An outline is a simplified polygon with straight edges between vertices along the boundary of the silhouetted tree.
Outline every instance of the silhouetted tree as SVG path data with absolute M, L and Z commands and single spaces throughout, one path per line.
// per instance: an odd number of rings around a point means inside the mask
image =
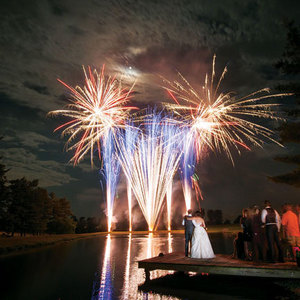
M 279 90 L 285 92 L 295 92 L 296 104 L 293 108 L 287 111 L 288 116 L 290 117 L 290 121 L 284 124 L 281 128 L 280 136 L 282 143 L 300 143 L 300 125 L 299 116 L 300 114 L 299 107 L 295 106 L 300 104 L 300 84 L 299 80 L 300 68 L 300 28 L 296 26 L 293 21 L 286 24 L 288 32 L 287 33 L 287 43 L 282 57 L 275 66 L 277 68 L 284 74 L 286 75 L 286 82 L 278 87 Z M 269 178 L 275 182 L 288 184 L 296 187 L 300 187 L 300 154 L 293 155 L 279 156 L 275 158 L 275 160 L 296 165 L 298 167 L 291 172 L 284 174 L 272 177 Z
M 6 231 L 8 227 L 8 220 L 10 219 L 8 213 L 8 208 L 10 201 L 10 195 L 9 191 L 10 191 L 8 184 L 8 181 L 6 177 L 6 174 L 8 171 L 5 166 L 6 165 L 0 164 L 0 230 L 2 230 Z
M 234 221 L 233 220 L 233 224 L 240 224 L 240 220 L 242 216 L 243 215 L 238 215 Z
M 18 179 L 10 181 L 10 189 L 11 201 L 8 207 L 8 214 L 10 218 L 8 222 L 12 235 L 13 236 L 15 232 L 20 232 L 21 236 L 29 232 L 30 226 L 30 219 L 32 216 L 32 206 L 34 195 L 34 190 L 38 184 L 38 180 L 30 181 L 23 177 L 22 179 Z
M 52 210 L 50 220 L 48 224 L 48 232 L 51 233 L 61 234 L 64 233 L 74 233 L 76 224 L 72 218 L 73 214 L 71 210 L 70 204 L 68 200 L 65 198 L 57 198 L 54 193 L 50 193 L 50 195 Z
M 87 218 L 87 232 L 89 232 L 90 233 L 99 231 L 99 220 L 96 220 L 98 219 L 94 217 L 91 217 Z
M 81 217 L 77 223 L 75 231 L 77 233 L 86 233 L 87 231 L 87 221 L 85 217 Z
M 49 223 L 51 214 L 51 208 L 52 210 L 50 199 L 47 190 L 39 187 L 33 191 L 32 200 L 30 204 L 30 207 L 28 223 L 28 232 L 35 234 L 39 234 L 45 232 L 46 232 L 48 223 Z
M 208 224 L 218 225 L 223 223 L 223 215 L 222 210 L 208 210 L 207 213 L 208 220 Z

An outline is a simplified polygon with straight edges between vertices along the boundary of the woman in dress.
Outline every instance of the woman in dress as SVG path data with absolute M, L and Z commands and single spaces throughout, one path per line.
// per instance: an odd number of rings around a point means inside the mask
M 205 223 L 203 218 L 201 218 L 201 214 L 198 210 L 193 217 L 188 218 L 192 220 L 194 227 L 195 225 L 194 231 L 192 236 L 191 257 L 192 258 L 199 258 L 206 259 L 213 258 L 215 257 L 209 238 L 205 228 L 206 228 Z
M 244 250 L 245 255 L 245 259 L 250 261 L 251 260 L 252 260 L 250 253 L 252 252 L 250 252 L 252 241 L 253 236 L 252 225 L 252 220 L 250 217 L 249 210 L 247 209 L 243 209 L 242 212 L 242 217 L 240 221 L 241 228 L 243 229 Z

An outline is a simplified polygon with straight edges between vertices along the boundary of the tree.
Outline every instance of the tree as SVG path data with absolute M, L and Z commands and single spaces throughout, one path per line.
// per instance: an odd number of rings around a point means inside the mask
M 46 232 L 48 223 L 50 219 L 51 207 L 52 209 L 51 204 L 49 196 L 47 190 L 39 187 L 37 187 L 33 192 L 30 205 L 28 224 L 28 232 L 35 234 L 38 234 Z
M 88 218 L 87 219 L 87 232 L 89 232 L 90 233 L 99 231 L 99 220 L 98 220 L 94 217 L 90 217 Z
M 51 233 L 61 234 L 66 233 L 74 233 L 75 231 L 76 223 L 73 218 L 73 213 L 72 213 L 69 201 L 65 198 L 57 198 L 55 194 L 51 192 L 50 196 L 52 207 L 51 215 L 50 220 L 48 224 L 48 232 Z
M 235 220 L 234 218 L 233 224 L 240 224 L 240 221 L 242 217 L 242 215 L 238 215 L 236 218 Z
M 8 223 L 9 223 L 9 228 L 13 236 L 15 232 L 20 232 L 23 236 L 32 228 L 30 223 L 33 215 L 32 206 L 33 201 L 34 197 L 34 190 L 38 184 L 38 180 L 29 181 L 24 176 L 22 179 L 18 179 L 10 181 L 10 189 L 11 201 L 8 207 L 8 214 L 10 219 Z
M 75 231 L 77 233 L 86 233 L 87 231 L 87 219 L 86 221 L 85 217 L 80 217 L 79 222 L 78 220 L 77 225 Z
M 9 191 L 8 181 L 6 177 L 6 173 L 9 171 L 4 164 L 0 163 L 0 230 L 2 230 L 6 231 L 6 230 L 8 226 L 8 208 L 10 201 L 10 196 Z M 2 161 L 2 157 L 0 157 L 0 161 Z M 2 137 L 0 137 L 1 141 Z
M 300 68 L 300 28 L 295 25 L 293 21 L 286 24 L 288 32 L 287 33 L 287 43 L 281 59 L 276 63 L 275 67 L 281 71 L 287 77 L 288 81 L 284 84 L 279 86 L 278 89 L 283 92 L 293 92 L 295 95 L 296 104 L 292 109 L 287 111 L 287 115 L 289 116 L 290 120 L 280 128 L 281 130 L 280 135 L 282 143 L 286 144 L 289 143 L 295 143 L 300 144 L 300 123 L 299 118 L 300 112 L 297 107 L 300 103 L 300 84 L 299 80 Z M 296 154 L 294 155 L 278 156 L 274 160 L 296 165 L 297 167 L 291 172 L 272 177 L 269 178 L 275 182 L 288 184 L 300 188 L 300 154 Z
M 222 210 L 208 210 L 207 213 L 208 220 L 208 224 L 219 225 L 217 224 L 222 224 L 223 222 L 223 217 Z

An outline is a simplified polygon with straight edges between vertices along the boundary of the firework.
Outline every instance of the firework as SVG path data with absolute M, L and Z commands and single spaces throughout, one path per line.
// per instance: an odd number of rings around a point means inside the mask
M 109 131 L 115 128 L 123 127 L 129 111 L 135 107 L 125 106 L 130 99 L 133 86 L 129 89 L 123 88 L 121 82 L 114 77 L 106 77 L 104 74 L 104 66 L 99 74 L 96 69 L 93 72 L 89 66 L 87 71 L 83 68 L 85 79 L 85 84 L 82 88 L 78 86 L 74 88 L 59 80 L 70 92 L 71 98 L 70 97 L 71 104 L 67 105 L 66 109 L 53 111 L 48 114 L 53 115 L 61 115 L 69 118 L 70 120 L 55 129 L 55 131 L 62 129 L 62 136 L 69 135 L 66 145 L 66 150 L 75 150 L 75 153 L 71 160 L 76 164 L 90 151 L 91 163 L 93 163 L 94 149 L 98 150 L 98 155 L 100 156 L 100 140 L 107 135 Z
M 180 174 L 182 185 L 185 202 L 186 207 L 186 211 L 187 211 L 192 208 L 191 207 L 192 193 L 193 182 L 193 178 L 195 170 L 196 160 L 196 156 L 191 131 L 189 128 L 184 128 L 186 129 L 183 129 L 185 133 L 183 136 L 185 137 L 185 142 L 183 145 L 183 154 L 181 158 L 180 165 Z
M 168 151 L 167 143 L 164 142 L 163 135 L 162 118 L 161 114 L 153 113 L 151 116 L 147 115 L 144 121 L 144 132 L 141 132 L 137 138 L 134 152 L 130 153 L 122 143 L 120 146 L 121 148 L 119 152 L 122 168 L 128 180 L 138 202 L 142 212 L 148 224 L 149 231 L 153 231 L 156 227 L 156 222 L 163 204 L 164 198 L 172 180 L 178 165 L 180 156 L 178 151 Z
M 211 76 L 206 75 L 203 87 L 199 92 L 191 86 L 189 82 L 179 73 L 180 81 L 176 81 L 172 82 L 165 80 L 167 84 L 166 90 L 175 102 L 174 104 L 165 104 L 171 110 L 182 117 L 182 126 L 186 126 L 190 128 L 193 136 L 198 159 L 199 161 L 203 148 L 208 146 L 212 151 L 224 151 L 233 163 L 231 151 L 232 146 L 240 153 L 240 147 L 250 149 L 248 144 L 262 147 L 263 142 L 268 140 L 280 145 L 273 137 L 273 131 L 268 128 L 257 123 L 254 119 L 261 118 L 275 120 L 282 119 L 276 115 L 275 109 L 279 104 L 269 103 L 262 101 L 270 98 L 286 96 L 291 94 L 270 94 L 267 88 L 259 90 L 241 98 L 236 98 L 232 92 L 225 93 L 219 92 L 219 88 L 227 70 L 226 66 L 216 85 L 215 83 L 215 55 L 213 59 Z M 182 100 L 185 104 L 179 104 Z
M 126 152 L 130 157 L 134 151 L 136 142 L 136 140 L 139 130 L 133 126 L 133 122 L 129 121 L 126 125 L 125 130 L 125 144 Z M 128 209 L 129 229 L 129 231 L 132 231 L 132 190 L 130 184 L 130 183 L 127 178 L 127 189 Z M 128 165 L 128 172 L 130 172 L 131 165 Z
M 106 185 L 106 198 L 107 210 L 106 208 L 107 214 L 107 224 L 108 232 L 112 231 L 111 230 L 112 221 L 113 213 L 114 201 L 117 185 L 120 172 L 120 166 L 117 154 L 113 134 L 111 130 L 107 135 L 103 142 L 103 167 L 102 174 L 104 174 Z
M 174 154 L 172 153 L 177 153 L 181 152 L 180 146 L 181 148 L 182 133 L 176 122 L 174 122 L 173 117 L 174 116 L 168 116 L 162 123 L 162 131 L 163 135 L 162 137 L 164 145 L 164 155 L 168 156 L 172 156 Z M 168 222 L 167 227 L 170 232 L 171 228 L 171 216 L 172 198 L 173 180 L 171 180 L 169 185 L 167 188 L 166 196 L 167 212 L 167 220 Z

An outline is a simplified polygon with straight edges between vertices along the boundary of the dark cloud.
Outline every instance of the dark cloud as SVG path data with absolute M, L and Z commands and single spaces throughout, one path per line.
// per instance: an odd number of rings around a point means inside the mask
M 60 2 L 62 1 L 48 0 L 51 10 L 52 13 L 57 16 L 61 17 L 67 14 L 70 11 Z
M 36 84 L 25 81 L 23 84 L 24 84 L 24 86 L 30 89 L 35 91 L 40 94 L 45 95 L 50 95 L 50 94 L 47 87 L 45 86 L 40 86 Z

